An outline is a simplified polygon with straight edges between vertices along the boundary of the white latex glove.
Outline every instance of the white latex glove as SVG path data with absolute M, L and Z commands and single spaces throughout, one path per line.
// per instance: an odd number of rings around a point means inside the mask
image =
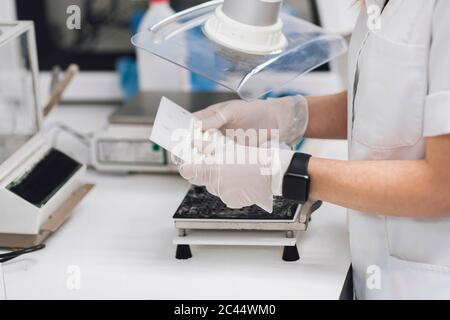
M 294 153 L 288 150 L 268 149 L 244 146 L 233 143 L 222 144 L 220 143 L 214 143 L 215 148 L 211 148 L 211 143 L 208 147 L 208 154 L 204 155 L 203 159 L 192 164 L 184 164 L 179 167 L 180 174 L 192 184 L 200 186 L 205 186 L 210 193 L 219 197 L 230 208 L 236 209 L 256 204 L 268 211 L 266 208 L 268 200 L 272 201 L 273 195 L 281 195 L 281 190 L 282 178 L 287 168 Z
M 238 141 L 241 144 L 255 146 L 265 142 L 265 140 L 273 140 L 278 138 L 282 141 L 290 145 L 295 145 L 303 136 L 306 130 L 308 122 L 308 107 L 307 100 L 301 96 L 292 96 L 270 100 L 259 100 L 248 102 L 241 100 L 234 100 L 217 104 L 194 114 L 197 119 L 201 121 L 203 130 L 218 129 L 224 134 L 226 129 L 244 129 L 242 130 L 254 129 L 259 130 L 264 129 L 268 131 L 267 139 L 259 139 L 256 144 L 242 143 Z M 271 130 L 278 130 L 278 137 L 273 137 Z

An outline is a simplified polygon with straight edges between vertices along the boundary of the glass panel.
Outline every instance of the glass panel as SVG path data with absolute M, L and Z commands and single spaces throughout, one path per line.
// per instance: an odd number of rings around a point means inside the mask
M 285 14 L 281 16 L 283 23 L 283 33 L 287 40 L 286 48 L 277 52 L 261 55 L 248 54 L 224 47 L 212 41 L 205 35 L 204 28 L 205 23 L 222 3 L 220 0 L 212 2 L 187 10 L 163 21 L 152 28 L 134 36 L 132 40 L 134 45 L 213 81 L 237 93 L 245 100 L 253 100 L 281 87 L 297 77 L 306 73 L 344 53 L 347 47 L 344 39 L 304 20 Z M 188 59 L 184 49 L 188 45 L 196 59 Z
M 28 32 L 22 34 L 7 41 L 2 41 L 2 35 L 5 39 L 10 33 L 13 26 L 5 27 L 0 26 L 0 61 L 0 164 L 4 161 L 16 151 L 36 133 L 38 129 L 35 100 L 36 101 L 34 86 L 35 86 L 32 72 L 28 38 Z

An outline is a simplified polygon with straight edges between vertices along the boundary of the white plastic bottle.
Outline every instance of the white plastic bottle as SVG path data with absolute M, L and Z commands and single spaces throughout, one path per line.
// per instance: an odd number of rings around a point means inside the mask
M 141 49 L 137 49 L 137 56 L 139 79 L 139 85 L 140 91 L 156 91 L 160 90 L 171 91 L 188 91 L 190 87 L 190 75 L 189 71 L 164 60 L 156 56 Z M 157 23 L 175 13 L 171 8 L 168 0 L 149 0 L 149 8 L 142 20 L 139 26 L 139 33 L 143 32 Z

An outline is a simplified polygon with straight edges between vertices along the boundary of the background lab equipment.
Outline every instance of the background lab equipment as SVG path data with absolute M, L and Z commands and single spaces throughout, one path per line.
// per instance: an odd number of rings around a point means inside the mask
M 272 92 L 290 81 L 339 56 L 345 52 L 347 47 L 343 38 L 300 19 L 281 13 L 282 1 L 249 0 L 244 2 L 237 0 L 218 0 L 205 3 L 181 12 L 132 37 L 133 44 L 157 56 L 216 82 L 226 88 L 235 92 L 243 99 L 252 100 Z M 287 203 L 280 199 L 275 199 L 274 211 L 269 219 L 266 213 L 254 206 L 240 210 L 230 210 L 223 205 L 219 199 L 212 197 L 204 190 L 194 187 L 188 193 L 174 216 L 175 224 L 180 233 L 173 243 L 178 244 L 176 258 L 181 259 L 191 258 L 189 244 L 216 245 L 285 245 L 283 260 L 294 261 L 299 258 L 296 242 L 298 236 L 297 231 L 306 231 L 311 212 L 321 206 L 320 202 L 311 201 L 302 206 Z M 196 50 L 196 55 L 202 58 L 195 62 L 188 59 L 176 49 L 186 43 L 191 43 Z M 283 242 L 279 237 L 280 231 L 287 242 Z M 260 241 L 253 241 L 255 232 Z M 276 231 L 262 235 L 261 231 Z M 239 234 L 229 233 L 237 229 Z M 252 231 L 244 234 L 243 229 Z
M 41 131 L 41 115 L 38 91 L 38 69 L 34 30 L 32 22 L 17 22 L 13 23 L 0 24 L 0 108 L 1 112 L 0 123 L 0 247 L 26 247 L 40 243 L 60 226 L 69 216 L 73 207 L 88 193 L 91 187 L 83 184 L 85 166 L 52 146 L 48 141 L 48 136 Z
M 119 83 L 119 76 L 116 70 L 116 61 L 122 57 L 134 59 L 135 51 L 129 40 L 131 27 L 135 13 L 142 14 L 149 4 L 147 0 L 126 1 L 114 0 L 79 0 L 75 1 L 65 0 L 54 1 L 50 0 L 2 0 L 0 4 L 0 18 L 4 21 L 11 21 L 15 19 L 35 21 L 38 40 L 39 62 L 41 73 L 41 85 L 43 96 L 47 93 L 50 85 L 53 67 L 58 64 L 64 68 L 70 63 L 75 63 L 80 66 L 81 72 L 64 94 L 64 100 L 72 103 L 97 101 L 104 102 L 118 101 L 122 99 L 122 92 Z M 284 0 L 285 5 L 289 5 L 295 13 L 305 20 L 342 35 L 347 35 L 351 32 L 359 10 L 352 0 Z M 335 76 L 346 70 L 345 66 L 340 66 L 341 59 L 339 63 L 333 62 L 320 68 L 306 81 L 299 79 L 286 86 L 283 91 L 292 91 L 299 90 L 313 94 L 320 93 L 320 88 L 334 85 Z M 80 45 L 72 44 L 71 40 L 78 31 L 70 32 L 65 26 L 67 16 L 65 12 L 68 3 L 80 5 L 83 15 L 82 20 L 85 27 L 83 40 L 86 44 Z M 203 0 L 171 0 L 171 6 L 176 12 L 206 1 Z M 114 38 L 114 44 L 109 40 Z M 109 36 L 113 33 L 114 37 Z
M 344 39 L 319 27 L 295 17 L 281 12 L 282 0 L 276 1 L 249 0 L 244 2 L 237 0 L 215 0 L 186 10 L 160 22 L 151 28 L 134 36 L 131 40 L 135 46 L 211 80 L 236 93 L 245 100 L 252 100 L 274 91 L 296 78 L 345 53 L 347 47 Z M 188 42 L 198 59 L 194 60 L 188 59 L 177 48 Z
M 90 142 L 91 165 L 99 171 L 114 172 L 178 172 L 175 165 L 171 161 L 167 151 L 150 141 L 149 138 L 161 98 L 165 96 L 186 107 L 189 111 L 194 112 L 213 104 L 237 98 L 235 94 L 227 92 L 146 92 L 140 94 L 127 103 L 124 107 L 119 107 L 109 116 L 109 123 L 104 130 L 95 132 Z

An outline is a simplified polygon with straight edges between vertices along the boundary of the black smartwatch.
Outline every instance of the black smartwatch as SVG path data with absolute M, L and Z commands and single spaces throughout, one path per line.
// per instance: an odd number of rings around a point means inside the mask
M 310 178 L 308 174 L 308 166 L 311 155 L 303 153 L 295 153 L 292 159 L 288 169 L 284 176 L 282 186 L 282 194 L 284 198 L 298 202 L 302 204 L 306 203 L 309 199 L 310 183 Z

